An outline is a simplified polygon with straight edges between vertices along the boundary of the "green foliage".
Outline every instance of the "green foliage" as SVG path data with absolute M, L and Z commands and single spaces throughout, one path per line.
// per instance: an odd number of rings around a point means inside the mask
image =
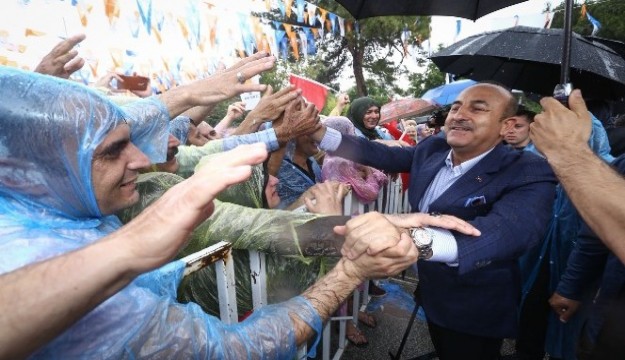
M 596 1 L 588 0 L 586 3 L 586 8 L 589 13 L 600 22 L 602 26 L 595 36 L 622 41 L 625 41 L 625 22 L 623 15 L 625 12 L 625 1 L 619 0 L 604 0 Z M 581 17 L 581 4 L 574 5 L 572 17 L 572 27 L 575 32 L 582 35 L 591 35 L 593 28 L 587 17 Z M 552 28 L 564 28 L 564 2 L 558 6 L 554 7 L 554 18 L 552 24 Z
M 378 104 L 383 105 L 392 100 L 384 85 L 379 83 L 372 79 L 367 79 L 365 83 L 369 92 L 366 96 L 371 98 L 375 100 Z M 347 91 L 348 95 L 353 100 L 362 96 L 358 95 L 355 86 Z
M 409 75 L 409 79 L 410 83 L 408 93 L 408 95 L 417 98 L 421 97 L 427 90 L 431 89 L 444 84 L 445 82 L 445 73 L 441 72 L 434 63 L 428 60 L 426 71 L 422 73 L 413 73 Z
M 420 46 L 421 42 L 429 37 L 430 17 L 402 16 L 395 17 L 382 17 L 365 19 L 358 22 L 359 31 L 348 32 L 345 37 L 327 35 L 318 45 L 324 66 L 322 70 L 315 79 L 320 82 L 328 84 L 333 84 L 346 66 L 351 66 L 356 83 L 356 92 L 360 97 L 369 94 L 368 80 L 372 80 L 378 84 L 384 84 L 383 88 L 387 91 L 387 96 L 402 92 L 396 84 L 396 80 L 406 72 L 403 62 L 403 46 L 401 37 L 405 28 L 410 34 L 408 42 L 410 46 Z M 350 14 L 332 0 L 320 0 L 311 2 L 344 18 L 349 22 L 354 21 Z

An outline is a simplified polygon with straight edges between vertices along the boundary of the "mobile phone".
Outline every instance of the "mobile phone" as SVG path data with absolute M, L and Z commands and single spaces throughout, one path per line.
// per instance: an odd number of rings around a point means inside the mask
M 129 76 L 118 74 L 124 81 L 117 81 L 117 89 L 124 90 L 135 90 L 137 91 L 146 90 L 149 82 L 149 78 L 142 76 L 135 75 Z

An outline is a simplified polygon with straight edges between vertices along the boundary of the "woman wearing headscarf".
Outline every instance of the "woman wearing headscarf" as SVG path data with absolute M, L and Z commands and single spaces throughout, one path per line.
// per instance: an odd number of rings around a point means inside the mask
M 355 128 L 356 135 L 371 140 L 394 140 L 389 134 L 384 131 L 378 126 L 380 119 L 380 105 L 378 104 L 372 99 L 368 97 L 361 97 L 352 102 L 349 109 L 349 118 Z

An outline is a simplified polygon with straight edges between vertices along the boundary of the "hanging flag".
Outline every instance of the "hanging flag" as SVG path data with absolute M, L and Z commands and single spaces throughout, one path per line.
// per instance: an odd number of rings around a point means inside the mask
M 456 20 L 456 31 L 454 36 L 454 40 L 452 41 L 456 42 L 459 35 L 461 31 L 461 24 L 462 24 L 460 19 Z
M 309 102 L 313 103 L 317 108 L 320 112 L 322 110 L 325 104 L 328 92 L 330 88 L 316 81 L 295 75 L 291 74 L 289 78 L 289 83 L 302 90 L 302 96 Z
M 591 16 L 592 15 L 588 12 L 586 12 L 587 20 L 588 18 L 589 22 L 593 25 L 593 30 L 591 34 L 593 37 L 598 32 L 602 25 L 601 24 L 598 20 Z
M 315 26 L 315 25 L 317 21 L 316 14 L 317 6 L 309 3 L 308 3 L 307 2 L 306 7 L 308 14 L 308 24 L 311 26 Z

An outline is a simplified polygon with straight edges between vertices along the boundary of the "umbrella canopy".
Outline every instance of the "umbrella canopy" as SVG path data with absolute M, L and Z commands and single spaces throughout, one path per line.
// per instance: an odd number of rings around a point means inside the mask
M 468 19 L 475 20 L 492 12 L 528 0 L 449 0 L 445 1 L 407 0 L 336 0 L 336 2 L 342 5 L 355 19 L 361 19 L 379 16 L 390 16 L 397 15 L 401 16 L 414 15 L 419 15 L 424 16 L 431 15 L 454 16 Z
M 477 80 L 493 80 L 515 89 L 536 93 L 542 95 L 551 95 L 555 86 L 560 80 L 563 39 L 564 30 L 560 29 L 543 29 L 517 26 L 512 28 L 475 35 L 458 42 L 434 54 L 431 59 L 441 71 Z M 612 49 L 596 42 L 592 42 L 573 32 L 571 47 L 571 81 L 575 88 L 580 88 L 587 97 L 607 99 L 619 99 L 625 96 L 625 60 Z
M 422 99 L 432 100 L 439 105 L 443 106 L 453 103 L 458 95 L 462 91 L 466 88 L 476 83 L 476 81 L 468 79 L 465 79 L 445 84 L 429 90 L 422 95 Z
M 383 105 L 380 111 L 380 124 L 382 124 L 397 119 L 406 117 L 423 115 L 439 107 L 433 101 L 417 98 L 407 98 L 404 99 L 393 101 Z

